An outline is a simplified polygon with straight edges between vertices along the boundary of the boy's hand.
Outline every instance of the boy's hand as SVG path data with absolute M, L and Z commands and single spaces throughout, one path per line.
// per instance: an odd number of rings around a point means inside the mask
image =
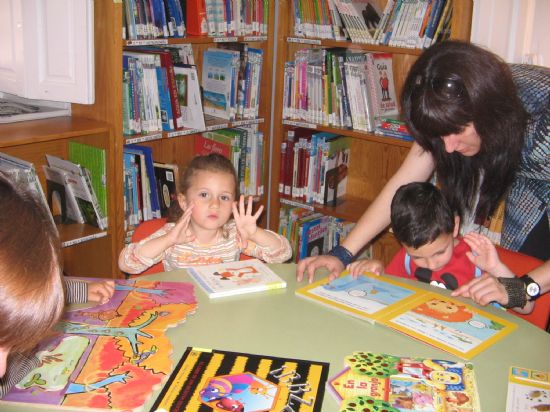
M 112 280 L 105 281 L 97 282 L 92 282 L 88 284 L 88 302 L 97 302 L 101 304 L 107 303 L 113 295 L 115 288 L 115 282 Z
M 263 210 L 263 205 L 259 207 L 256 213 L 252 215 L 253 207 L 253 197 L 249 195 L 246 208 L 244 202 L 244 195 L 241 195 L 239 201 L 239 205 L 237 209 L 237 202 L 234 202 L 232 206 L 234 218 L 240 241 L 240 248 L 246 248 L 248 240 L 252 238 L 258 229 L 257 225 L 257 221 Z
M 499 275 L 495 272 L 501 263 L 496 248 L 489 238 L 481 234 L 472 232 L 465 235 L 464 240 L 470 247 L 472 251 L 466 253 L 469 260 L 482 270 L 493 275 Z
M 365 272 L 371 272 L 380 275 L 383 270 L 383 264 L 380 260 L 366 259 L 360 259 L 348 265 L 347 269 L 348 269 L 353 278 L 357 278 L 360 275 Z

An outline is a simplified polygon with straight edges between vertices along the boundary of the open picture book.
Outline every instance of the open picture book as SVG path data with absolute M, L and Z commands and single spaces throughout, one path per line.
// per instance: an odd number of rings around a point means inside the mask
M 435 292 L 422 289 L 397 281 L 390 277 L 371 274 L 364 274 L 355 279 L 345 270 L 340 277 L 330 282 L 325 278 L 295 291 L 297 296 L 309 299 L 367 321 L 384 325 L 448 352 L 465 359 L 470 359 L 514 330 L 518 325 L 483 310 Z
M 261 291 L 284 288 L 287 286 L 286 282 L 275 273 L 264 263 L 258 259 L 249 259 L 247 260 L 210 265 L 198 266 L 187 268 L 189 275 L 210 298 L 215 298 Z
M 506 412 L 535 411 L 541 411 L 550 410 L 550 371 L 541 371 L 515 366 L 511 366 L 509 371 L 506 407 Z

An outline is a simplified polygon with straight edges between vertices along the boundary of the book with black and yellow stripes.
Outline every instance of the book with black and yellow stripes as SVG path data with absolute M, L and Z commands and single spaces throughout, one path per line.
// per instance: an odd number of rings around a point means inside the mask
M 270 356 L 188 347 L 150 411 L 192 412 L 213 410 L 250 411 L 268 411 L 299 410 L 303 412 L 320 412 L 329 368 L 329 363 Z

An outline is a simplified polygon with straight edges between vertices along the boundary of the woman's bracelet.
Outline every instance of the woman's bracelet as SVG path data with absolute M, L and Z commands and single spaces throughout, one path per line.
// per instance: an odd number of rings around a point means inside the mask
M 347 267 L 353 260 L 354 256 L 349 250 L 344 247 L 340 245 L 336 246 L 332 249 L 332 250 L 328 252 L 328 254 L 337 258 L 343 263 L 344 267 Z
M 525 290 L 525 283 L 520 279 L 516 277 L 510 278 L 498 277 L 497 279 L 504 287 L 508 296 L 508 302 L 506 305 L 502 305 L 506 308 L 515 308 L 517 307 L 522 308 L 526 305 L 527 301 L 527 296 Z

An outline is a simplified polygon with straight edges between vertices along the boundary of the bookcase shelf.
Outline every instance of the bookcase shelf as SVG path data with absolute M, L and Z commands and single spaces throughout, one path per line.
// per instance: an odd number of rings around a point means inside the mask
M 269 2 L 268 34 L 261 36 L 234 36 L 224 37 L 190 36 L 182 38 L 165 38 L 149 40 L 123 40 L 122 29 L 124 5 L 120 2 L 99 1 L 94 3 L 94 21 L 96 100 L 93 105 L 72 104 L 72 115 L 104 122 L 108 125 L 112 133 L 113 154 L 108 164 L 113 172 L 112 185 L 108 194 L 114 201 L 113 212 L 109 214 L 109 235 L 112 235 L 113 252 L 111 257 L 113 262 L 112 275 L 116 277 L 123 276 L 117 268 L 117 257 L 128 234 L 125 225 L 123 174 L 123 150 L 125 144 L 138 143 L 152 148 L 154 160 L 163 163 L 177 163 L 181 171 L 194 155 L 194 140 L 192 135 L 201 131 L 195 130 L 178 130 L 128 136 L 123 134 L 122 81 L 122 57 L 124 48 L 130 49 L 134 46 L 153 45 L 173 45 L 188 44 L 192 46 L 199 79 L 201 79 L 202 57 L 204 50 L 222 43 L 229 42 L 249 43 L 251 47 L 262 49 L 264 53 L 263 60 L 263 68 L 260 83 L 261 90 L 258 119 L 230 121 L 220 119 L 206 119 L 206 131 L 229 127 L 234 127 L 257 123 L 264 136 L 264 151 L 262 155 L 263 163 L 268 165 L 270 141 L 272 77 L 271 73 L 274 45 L 274 30 L 275 2 Z M 267 195 L 258 198 L 258 203 L 267 206 Z M 260 224 L 268 226 L 265 212 Z M 268 171 L 266 167 L 264 181 L 267 188 Z
M 284 203 L 298 206 L 303 205 L 318 212 L 356 222 L 401 164 L 412 144 L 411 142 L 366 132 L 283 119 L 284 85 L 284 63 L 295 58 L 294 54 L 297 50 L 307 48 L 345 48 L 358 52 L 375 52 L 392 53 L 393 78 L 398 97 L 402 89 L 408 70 L 421 53 L 422 49 L 416 49 L 315 38 L 297 37 L 293 31 L 294 17 L 293 0 L 279 0 L 278 5 L 277 50 L 275 84 L 271 172 L 275 183 L 270 186 L 270 228 L 276 231 L 279 225 L 279 210 Z M 287 131 L 295 127 L 308 128 L 317 131 L 328 132 L 351 137 L 351 152 L 346 196 L 338 202 L 336 206 L 309 205 L 280 197 L 278 181 L 280 175 L 281 143 L 286 139 Z M 473 0 L 451 0 L 453 5 L 450 38 L 468 40 L 470 34 L 473 4 Z M 387 263 L 400 246 L 389 231 L 385 231 L 372 242 L 374 257 L 382 260 Z M 386 0 L 375 1 L 380 10 L 384 9 Z

